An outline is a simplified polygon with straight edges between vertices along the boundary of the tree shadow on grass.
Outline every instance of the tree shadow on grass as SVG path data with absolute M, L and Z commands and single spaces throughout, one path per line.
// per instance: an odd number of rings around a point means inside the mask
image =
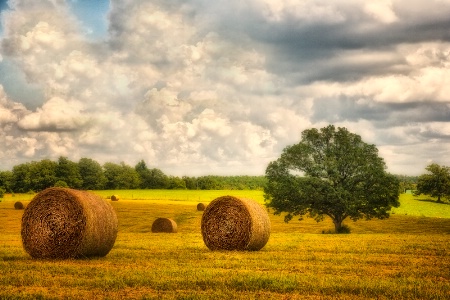
M 450 203 L 446 200 L 442 200 L 444 201 L 438 202 L 437 200 L 429 198 L 425 199 L 416 199 L 418 198 L 414 199 L 414 200 L 424 202 L 428 202 L 437 204 L 450 205 Z

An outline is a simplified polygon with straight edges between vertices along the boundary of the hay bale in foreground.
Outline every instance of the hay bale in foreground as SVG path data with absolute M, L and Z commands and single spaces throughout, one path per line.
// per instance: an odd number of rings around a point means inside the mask
M 26 208 L 22 218 L 21 233 L 23 246 L 26 252 L 34 258 L 42 258 L 59 259 L 104 256 L 111 250 L 117 237 L 118 223 L 116 214 L 112 206 L 97 195 L 84 191 L 56 187 L 46 189 L 36 195 Z
M 197 206 L 197 211 L 204 211 L 206 207 L 205 204 L 201 203 L 198 203 Z
M 201 225 L 201 231 L 205 245 L 211 250 L 246 250 L 257 251 L 264 247 L 268 240 L 270 235 L 270 222 L 268 214 L 264 208 L 254 201 L 249 199 L 238 198 L 233 196 L 224 196 L 215 199 L 207 206 L 202 216 Z
M 117 195 L 112 195 L 110 199 L 112 200 L 110 201 L 118 201 L 119 200 L 119 196 Z
M 167 218 L 158 218 L 153 222 L 151 231 L 154 233 L 176 233 L 177 231 L 177 225 L 175 221 L 171 219 Z
M 25 208 L 25 206 L 22 202 L 18 201 L 14 203 L 14 207 L 16 210 L 20 210 Z

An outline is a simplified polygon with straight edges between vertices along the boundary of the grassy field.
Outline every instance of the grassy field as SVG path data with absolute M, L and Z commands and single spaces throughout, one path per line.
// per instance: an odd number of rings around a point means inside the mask
M 401 205 L 388 220 L 346 221 L 353 233 L 346 235 L 322 234 L 333 228 L 330 220 L 318 223 L 310 219 L 285 224 L 282 216 L 270 215 L 272 227 L 270 239 L 266 246 L 258 252 L 211 251 L 204 245 L 200 231 L 201 212 L 196 211 L 197 202 L 207 203 L 219 196 L 228 195 L 251 198 L 263 204 L 262 191 L 134 191 L 95 191 L 105 199 L 113 194 L 119 195 L 120 201 L 111 202 L 119 217 L 119 233 L 114 247 L 106 257 L 75 260 L 32 260 L 23 249 L 20 236 L 20 222 L 23 211 L 13 209 L 15 201 L 29 201 L 33 195 L 7 195 L 0 204 L 0 299 L 242 299 L 448 299 L 450 292 L 450 205 L 432 203 L 427 199 L 405 194 L 401 196 Z M 177 221 L 179 233 L 174 234 L 151 234 L 151 226 L 156 217 L 170 217 Z
M 93 192 L 103 197 L 107 198 L 114 194 L 125 200 L 154 200 L 159 202 L 163 200 L 190 202 L 197 203 L 201 202 L 208 203 L 216 198 L 224 195 L 231 194 L 234 196 L 253 199 L 262 204 L 264 203 L 263 195 L 263 191 L 255 190 L 234 190 L 230 191 L 216 190 L 210 190 L 206 191 L 202 190 L 122 190 L 118 191 L 105 190 L 101 191 L 95 191 Z

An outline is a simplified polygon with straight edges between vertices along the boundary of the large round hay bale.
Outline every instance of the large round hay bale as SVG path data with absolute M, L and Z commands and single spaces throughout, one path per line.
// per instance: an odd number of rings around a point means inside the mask
M 201 225 L 201 230 L 204 242 L 207 247 L 212 250 L 246 250 L 257 251 L 264 247 L 268 240 L 270 235 L 270 222 L 267 211 L 261 206 L 253 200 L 234 197 L 235 196 L 224 196 L 215 199 L 207 206 L 202 216 Z
M 204 203 L 198 203 L 197 206 L 197 211 L 204 211 L 206 207 Z
M 158 218 L 153 222 L 151 231 L 154 233 L 176 233 L 177 231 L 177 225 L 175 221 L 169 218 Z
M 20 210 L 25 208 L 25 206 L 22 202 L 18 201 L 14 203 L 14 207 L 16 210 Z
M 99 196 L 85 191 L 54 187 L 45 190 L 37 194 L 25 209 L 22 219 L 21 233 L 23 246 L 26 252 L 34 258 L 46 258 L 59 259 L 104 256 L 111 250 L 117 237 L 118 223 L 117 217 L 113 207 Z
M 112 200 L 110 201 L 118 201 L 119 200 L 119 196 L 117 195 L 112 195 L 110 199 Z

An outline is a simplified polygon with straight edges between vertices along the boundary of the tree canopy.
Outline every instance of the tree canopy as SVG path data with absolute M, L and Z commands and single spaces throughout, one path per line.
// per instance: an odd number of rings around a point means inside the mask
M 56 176 L 59 182 L 65 182 L 69 186 L 73 188 L 77 188 L 77 189 L 81 187 L 83 182 L 79 169 L 79 165 L 75 162 L 70 161 L 67 157 L 60 156 L 58 160 L 58 164 L 56 168 Z
M 135 169 L 129 166 L 124 163 L 118 164 L 109 162 L 104 164 L 104 171 L 107 179 L 106 186 L 107 189 L 115 190 L 113 189 L 135 189 L 139 188 L 140 183 L 140 179 L 138 174 Z
M 94 190 L 103 189 L 105 185 L 107 180 L 104 174 L 102 166 L 96 161 L 92 159 L 88 158 L 81 158 L 78 163 L 79 172 L 81 176 L 82 180 L 82 188 L 86 190 Z
M 344 219 L 349 218 L 355 221 L 362 218 L 388 218 L 390 208 L 399 206 L 399 181 L 395 176 L 386 172 L 386 166 L 383 159 L 379 157 L 377 148 L 362 141 L 361 137 L 350 132 L 345 128 L 336 129 L 332 124 L 319 130 L 315 128 L 303 131 L 301 141 L 297 144 L 285 148 L 280 158 L 270 163 L 266 170 L 267 185 L 264 190 L 264 195 L 267 207 L 274 209 L 275 215 L 286 211 L 285 222 L 289 221 L 295 216 L 308 216 L 314 218 L 317 222 L 323 220 L 324 216 L 329 216 L 333 221 L 336 232 L 340 232 Z

